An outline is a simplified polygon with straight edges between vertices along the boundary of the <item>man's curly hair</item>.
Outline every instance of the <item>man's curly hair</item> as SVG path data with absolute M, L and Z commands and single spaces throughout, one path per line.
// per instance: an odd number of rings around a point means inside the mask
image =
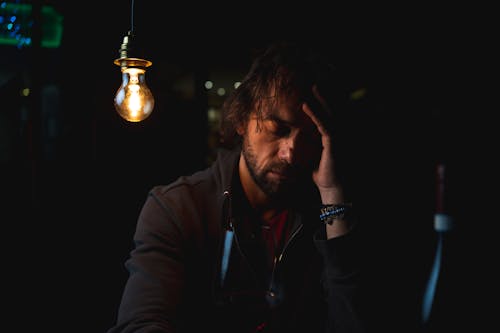
M 220 130 L 220 145 L 230 148 L 241 143 L 241 139 L 236 130 L 239 126 L 243 126 L 254 112 L 258 119 L 262 119 L 264 110 L 267 110 L 274 105 L 267 103 L 278 103 L 281 99 L 298 92 L 301 99 L 309 101 L 313 100 L 312 93 L 312 86 L 317 85 L 320 92 L 327 100 L 341 92 L 339 79 L 336 74 L 336 70 L 323 54 L 306 45 L 293 42 L 282 41 L 271 44 L 257 55 L 240 85 L 227 97 L 222 107 L 222 118 Z

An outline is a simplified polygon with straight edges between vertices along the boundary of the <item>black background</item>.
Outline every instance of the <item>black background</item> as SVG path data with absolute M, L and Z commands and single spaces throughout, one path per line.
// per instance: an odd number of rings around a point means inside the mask
M 155 110 L 144 122 L 133 124 L 122 120 L 113 108 L 113 97 L 120 83 L 119 68 L 113 64 L 124 35 L 131 28 L 131 2 L 114 0 L 103 3 L 45 1 L 65 16 L 63 40 L 59 49 L 0 47 L 3 79 L 0 86 L 4 156 L 2 160 L 2 220 L 4 227 L 4 273 L 8 278 L 7 290 L 13 315 L 6 319 L 21 330 L 27 326 L 55 332 L 103 332 L 114 323 L 126 273 L 123 264 L 132 246 L 132 237 L 138 212 L 151 185 L 166 183 L 207 165 L 209 153 L 206 109 L 210 99 L 200 85 L 213 73 L 233 79 L 245 71 L 255 50 L 276 39 L 296 39 L 316 42 L 347 77 L 350 90 L 365 89 L 364 97 L 348 104 L 354 126 L 350 128 L 351 151 L 361 200 L 373 213 L 372 236 L 366 246 L 380 259 L 381 281 L 401 291 L 401 306 L 410 308 L 408 315 L 418 317 L 420 299 L 434 255 L 436 235 L 432 227 L 435 198 L 435 165 L 443 160 L 447 167 L 447 209 L 457 223 L 447 253 L 449 271 L 444 283 L 446 328 L 475 327 L 485 322 L 485 307 L 481 302 L 469 307 L 479 295 L 469 286 L 483 286 L 477 276 L 487 259 L 470 250 L 482 244 L 482 235 L 470 230 L 469 221 L 475 220 L 475 231 L 483 225 L 476 220 L 478 197 L 483 193 L 475 187 L 482 175 L 481 157 L 487 124 L 476 94 L 485 83 L 476 77 L 482 66 L 483 31 L 473 10 L 458 7 L 373 5 L 344 8 L 330 4 L 298 3 L 275 4 L 250 2 L 238 4 L 163 3 L 155 1 L 136 1 L 134 9 L 134 30 L 147 59 L 154 61 L 147 78 L 156 100 Z M 43 107 L 41 90 L 55 86 L 59 94 L 55 104 Z M 18 90 L 28 84 L 33 89 L 30 98 L 19 97 Z M 183 90 L 182 81 L 191 77 L 195 88 Z

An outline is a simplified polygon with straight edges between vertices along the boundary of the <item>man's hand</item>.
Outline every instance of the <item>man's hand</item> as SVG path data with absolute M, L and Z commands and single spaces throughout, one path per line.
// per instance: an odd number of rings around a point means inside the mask
M 336 174 L 334 154 L 332 142 L 332 134 L 329 130 L 329 127 L 325 126 L 325 121 L 332 121 L 332 112 L 325 100 L 319 93 L 317 87 L 313 86 L 312 90 L 314 96 L 321 106 L 320 110 L 312 110 L 311 106 L 304 102 L 302 109 L 310 118 L 316 126 L 321 136 L 322 150 L 319 164 L 317 169 L 313 171 L 312 178 L 320 193 L 321 199 L 323 204 L 341 204 L 345 203 L 343 188 Z M 344 219 L 337 219 L 334 224 L 326 224 L 326 235 L 327 239 L 334 238 L 346 234 L 350 229 L 348 221 Z M 318 115 L 318 112 L 323 112 Z
M 317 169 L 313 171 L 312 178 L 320 193 L 323 203 L 328 204 L 344 203 L 344 199 L 342 187 L 336 175 L 334 155 L 332 141 L 332 134 L 324 123 L 324 122 L 332 119 L 332 112 L 325 100 L 319 93 L 317 87 L 313 85 L 312 90 L 314 96 L 321 106 L 321 110 L 313 110 L 309 104 L 304 103 L 302 107 L 303 111 L 307 114 L 316 126 L 321 136 L 322 150 L 320 161 Z M 322 114 L 319 116 L 319 111 Z

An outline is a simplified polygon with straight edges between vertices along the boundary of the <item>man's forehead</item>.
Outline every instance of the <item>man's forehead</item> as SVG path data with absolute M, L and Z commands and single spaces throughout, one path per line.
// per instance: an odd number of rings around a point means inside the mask
M 264 107 L 261 112 L 261 120 L 270 120 L 275 121 L 295 127 L 306 128 L 315 126 L 310 118 L 303 110 L 303 102 L 300 101 L 296 103 L 288 103 L 276 104 L 275 107 L 270 108 Z

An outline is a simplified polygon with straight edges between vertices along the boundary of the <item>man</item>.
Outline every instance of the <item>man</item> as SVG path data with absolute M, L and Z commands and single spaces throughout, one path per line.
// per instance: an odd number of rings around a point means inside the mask
M 116 325 L 107 333 L 130 332 L 283 332 L 364 332 L 365 326 L 358 294 L 360 252 L 356 233 L 356 215 L 339 172 L 334 131 L 336 110 L 331 109 L 325 97 L 333 86 L 329 80 L 335 78 L 331 67 L 317 54 L 293 44 L 279 43 L 271 46 L 256 59 L 241 84 L 225 102 L 221 134 L 221 149 L 213 166 L 164 186 L 152 188 L 140 214 L 134 239 L 135 247 L 126 265 L 130 275 L 125 287 Z

